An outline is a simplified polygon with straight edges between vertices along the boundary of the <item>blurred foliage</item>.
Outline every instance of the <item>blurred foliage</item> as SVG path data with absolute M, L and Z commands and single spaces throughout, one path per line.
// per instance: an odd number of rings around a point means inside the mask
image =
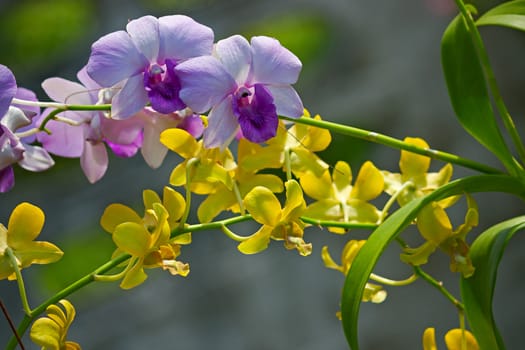
M 78 39 L 83 36 L 93 19 L 94 15 L 93 3 L 88 0 L 32 0 L 30 1 L 18 1 L 6 6 L 0 15 L 0 46 L 8 50 L 2 50 L 1 55 L 2 64 L 9 66 L 15 73 L 31 71 L 60 58 L 64 53 L 70 51 Z
M 139 0 L 143 7 L 149 10 L 166 12 L 166 14 L 171 13 L 175 13 L 182 10 L 191 10 L 197 7 L 204 6 L 208 6 L 215 2 L 215 0 Z
M 75 232 L 70 232 L 70 235 L 60 241 L 55 242 L 65 253 L 61 260 L 55 263 L 42 268 L 36 278 L 42 290 L 58 291 L 65 287 L 72 282 L 92 271 L 94 267 L 99 266 L 108 260 L 115 249 L 111 236 L 104 233 L 100 227 L 91 227 Z
M 318 14 L 302 14 L 286 15 L 278 17 L 264 18 L 257 22 L 250 23 L 250 27 L 240 31 L 247 38 L 258 35 L 264 35 L 277 38 L 281 44 L 297 55 L 302 62 L 304 66 L 319 58 L 325 50 L 329 42 L 331 35 L 331 29 L 326 19 Z

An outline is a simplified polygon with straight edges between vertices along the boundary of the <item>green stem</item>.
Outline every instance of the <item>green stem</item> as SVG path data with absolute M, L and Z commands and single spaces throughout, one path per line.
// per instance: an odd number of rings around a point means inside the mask
M 414 185 L 411 181 L 407 181 L 391 196 L 383 208 L 380 214 L 379 223 L 383 222 L 384 218 L 388 215 L 388 211 L 395 202 L 399 196 L 403 191 L 409 187 L 414 186 Z
M 237 181 L 234 180 L 233 183 L 233 191 L 236 199 L 239 206 L 240 212 L 241 215 L 245 215 L 245 213 L 246 209 L 245 209 L 242 197 Z
M 171 231 L 171 238 L 185 233 L 217 229 L 222 229 L 223 226 L 225 226 L 247 221 L 252 219 L 252 216 L 248 214 L 242 216 L 238 216 L 222 220 L 209 223 L 196 224 L 183 227 L 178 227 Z
M 57 303 L 60 300 L 65 298 L 78 290 L 95 281 L 95 276 L 103 274 L 107 272 L 120 264 L 130 258 L 130 255 L 124 254 L 111 260 L 97 268 L 97 269 L 81 278 L 65 288 L 41 304 L 33 310 L 32 310 L 30 314 L 25 315 L 18 327 L 17 332 L 20 337 L 24 335 L 34 318 L 43 313 L 49 305 Z M 15 348 L 17 344 L 17 339 L 13 336 L 10 340 L 5 350 L 11 350 Z
M 28 302 L 26 290 L 21 271 L 18 265 L 18 260 L 10 247 L 6 247 L 5 251 L 9 259 L 10 263 L 13 268 L 15 273 L 19 291 L 20 295 L 21 302 L 23 307 L 23 309 L 26 315 L 30 315 L 32 312 Z
M 463 312 L 465 306 L 458 300 L 444 287 L 442 282 L 440 282 L 435 279 L 430 275 L 425 272 L 418 266 L 412 266 L 416 274 L 417 275 L 426 281 L 431 285 L 437 289 L 457 308 L 459 312 Z
M 510 136 L 513 141 L 522 162 L 525 164 L 525 147 L 515 126 L 515 124 L 510 114 L 507 109 L 499 90 L 497 82 L 493 71 L 491 67 L 487 52 L 484 46 L 483 41 L 479 32 L 470 13 L 462 0 L 455 0 L 456 3 L 467 25 L 475 46 L 479 60 L 483 68 L 488 85 L 501 118 Z
M 49 133 L 50 132 L 44 128 L 50 120 L 54 120 L 58 114 L 69 110 L 72 111 L 107 111 L 111 110 L 111 104 L 104 104 L 102 105 L 67 105 L 64 107 L 56 109 L 50 112 L 48 116 L 44 119 L 38 129 L 45 132 Z
M 385 135 L 370 131 L 323 120 L 319 120 L 303 117 L 295 119 L 281 116 L 279 118 L 301 124 L 309 125 L 329 130 L 338 133 L 360 139 L 366 140 L 387 146 L 392 148 L 399 149 L 441 160 L 458 165 L 484 173 L 491 174 L 501 174 L 501 171 L 481 163 L 452 154 L 428 148 L 422 148 Z
M 303 216 L 299 218 L 303 221 L 303 222 L 317 226 L 324 227 L 335 227 L 347 229 L 375 229 L 378 225 L 374 223 L 353 223 L 337 221 L 328 220 L 324 220 L 308 217 Z
M 252 236 L 241 236 L 236 234 L 228 228 L 227 227 L 226 225 L 222 225 L 221 228 L 221 229 L 225 234 L 228 237 L 235 241 L 240 242 L 244 241 L 250 238 Z

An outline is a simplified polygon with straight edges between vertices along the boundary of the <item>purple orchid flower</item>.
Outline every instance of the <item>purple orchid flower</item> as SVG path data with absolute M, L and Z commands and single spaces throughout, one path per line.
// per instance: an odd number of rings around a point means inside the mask
M 17 88 L 15 77 L 7 67 L 0 65 L 0 193 L 9 191 L 14 185 L 15 182 L 12 164 L 17 163 L 24 169 L 37 172 L 47 170 L 55 163 L 44 148 L 37 146 L 32 146 L 28 144 L 35 139 L 30 136 L 24 137 L 23 129 L 32 123 L 30 118 L 40 111 L 31 107 L 27 112 L 28 116 L 19 108 L 10 105 L 13 97 L 17 97 L 34 96 L 34 93 L 22 88 Z
M 116 155 L 124 157 L 132 157 L 142 145 L 142 132 L 143 122 L 138 118 L 129 118 L 125 120 L 114 120 L 107 118 L 102 111 L 66 111 L 58 115 L 67 119 L 69 123 L 51 120 L 45 126 L 52 134 L 41 133 L 37 135 L 39 141 L 49 152 L 60 156 L 73 158 L 80 157 L 81 167 L 88 180 L 93 183 L 99 180 L 106 172 L 108 164 L 107 144 Z M 88 76 L 84 67 L 76 76 L 82 84 L 59 78 L 48 78 L 41 85 L 50 98 L 57 102 L 82 105 L 93 105 L 99 103 L 106 103 L 107 90 L 103 89 Z M 42 121 L 52 109 L 47 109 L 40 119 Z
M 261 143 L 276 135 L 278 124 L 278 115 L 296 118 L 303 114 L 303 106 L 300 98 L 291 85 L 297 81 L 302 65 L 299 59 L 292 53 L 281 45 L 278 40 L 263 36 L 253 37 L 250 44 L 244 37 L 236 35 L 217 42 L 213 56 L 206 56 L 190 59 L 176 66 L 175 71 L 180 80 L 181 86 L 180 97 L 196 113 L 204 113 L 209 110 L 208 125 L 204 132 L 204 145 L 209 148 L 216 147 L 225 147 L 235 136 L 240 126 L 243 136 L 252 142 Z
M 185 104 L 179 97 L 180 83 L 174 69 L 179 63 L 190 58 L 211 54 L 214 36 L 212 30 L 208 27 L 198 23 L 186 16 L 179 15 L 156 18 L 152 16 L 145 16 L 131 21 L 127 24 L 126 31 L 117 31 L 103 36 L 93 44 L 91 54 L 87 66 L 88 75 L 101 86 L 107 88 L 113 87 L 118 90 L 112 101 L 112 119 L 126 119 L 139 111 L 149 102 L 154 110 L 166 114 L 186 108 Z

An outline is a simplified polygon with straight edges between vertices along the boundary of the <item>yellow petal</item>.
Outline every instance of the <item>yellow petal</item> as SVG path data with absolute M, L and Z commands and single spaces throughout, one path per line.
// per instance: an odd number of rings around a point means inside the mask
M 145 209 L 150 209 L 153 207 L 153 203 L 161 203 L 161 199 L 155 191 L 147 189 L 143 191 L 143 201 Z
M 58 261 L 62 257 L 64 253 L 58 247 L 51 243 L 47 242 L 38 241 L 36 242 L 29 242 L 23 245 L 19 249 L 14 252 L 20 262 L 22 269 L 32 264 L 45 264 L 52 263 Z
M 134 210 L 122 204 L 115 203 L 109 205 L 105 210 L 101 218 L 100 223 L 103 229 L 109 233 L 113 233 L 118 225 L 125 222 L 130 222 L 141 223 L 142 219 Z
M 143 283 L 148 277 L 144 270 L 143 266 L 141 261 L 138 261 L 127 273 L 123 279 L 120 285 L 121 289 L 130 289 L 135 287 Z
M 199 148 L 198 144 L 194 137 L 186 131 L 178 128 L 171 128 L 173 129 L 168 129 L 162 132 L 160 136 L 160 142 L 164 145 L 169 149 L 177 153 L 182 157 L 187 159 L 192 157 L 198 152 Z
M 446 333 L 445 338 L 445 342 L 447 346 L 448 350 L 479 350 L 479 346 L 474 336 L 467 330 L 456 329 L 452 329 Z M 466 344 L 466 348 L 462 347 L 462 342 Z
M 313 172 L 317 176 L 321 176 L 325 170 L 329 168 L 328 164 L 327 164 L 314 153 L 307 149 L 303 147 L 299 147 L 293 149 L 290 156 L 292 172 L 298 177 L 300 177 L 306 172 Z
M 170 175 L 169 182 L 171 185 L 176 186 L 181 186 L 185 185 L 186 181 L 186 166 L 187 162 L 185 161 L 183 162 L 178 164 L 173 170 Z
M 254 220 L 262 224 L 269 225 L 273 227 L 277 225 L 281 216 L 281 207 L 280 203 L 274 194 L 268 188 L 257 186 L 248 193 L 244 199 L 244 204 L 249 213 L 253 216 Z
M 145 228 L 143 225 L 131 222 L 126 222 L 117 226 L 113 234 L 113 239 L 118 248 L 129 254 L 135 256 L 142 257 L 146 254 L 150 247 L 151 237 L 150 233 Z
M 270 236 L 273 228 L 267 226 L 263 226 L 254 234 L 249 238 L 238 245 L 238 250 L 244 254 L 254 254 L 265 250 L 268 246 L 270 240 Z
M 349 192 L 344 195 L 345 198 L 338 198 L 343 202 L 347 199 L 347 195 L 351 194 L 347 189 L 349 188 L 352 181 L 352 174 L 350 166 L 346 162 L 342 161 L 338 161 L 335 166 L 332 175 L 333 183 L 337 192 L 340 193 L 344 192 Z
M 352 198 L 356 198 L 360 199 L 364 201 L 369 201 L 379 196 L 383 192 L 384 186 L 384 179 L 382 173 L 374 166 L 372 162 L 366 161 L 362 166 L 359 172 L 356 180 L 350 195 Z
M 300 184 L 295 180 L 290 180 L 285 183 L 286 193 L 286 198 L 285 207 L 283 208 L 281 220 L 292 220 L 302 215 L 306 206 L 304 199 L 302 190 Z
M 237 201 L 234 194 L 229 190 L 223 186 L 218 188 L 217 192 L 211 194 L 204 200 L 203 200 L 198 209 L 197 213 L 200 223 L 206 223 L 211 222 L 215 217 L 223 211 L 228 209 L 237 203 Z
M 322 249 L 321 255 L 324 265 L 328 268 L 337 270 L 342 272 L 342 267 L 336 263 L 335 262 L 331 256 L 328 250 L 328 246 L 323 246 Z
M 163 192 L 163 203 L 169 214 L 169 219 L 170 224 L 174 224 L 174 223 L 179 221 L 183 214 L 186 206 L 185 198 L 179 193 L 169 187 L 165 186 Z
M 410 177 L 423 174 L 427 172 L 429 168 L 431 159 L 428 157 L 406 151 L 401 151 L 401 156 L 400 160 L 399 165 L 401 172 L 404 176 Z M 423 139 L 419 138 L 412 138 L 408 137 L 403 140 L 407 143 L 417 146 L 421 148 L 429 148 L 429 146 Z
M 331 142 L 331 135 L 329 130 L 311 126 L 308 126 L 307 130 L 307 134 L 305 136 L 301 141 L 305 147 L 313 152 L 318 152 L 324 150 L 328 147 Z M 321 120 L 321 116 L 317 115 L 313 118 L 316 120 Z
M 26 202 L 23 202 L 14 209 L 10 217 L 8 224 L 7 242 L 10 247 L 16 250 L 19 245 L 34 240 L 40 233 L 43 227 L 45 219 L 45 216 L 42 210 L 38 207 Z
M 53 350 L 59 350 L 60 348 L 61 327 L 56 323 L 52 320 L 46 317 L 36 319 L 30 331 L 30 336 L 32 341 L 46 349 Z
M 303 189 L 305 194 L 312 198 L 316 200 L 322 200 L 334 197 L 331 186 L 332 183 L 330 174 L 327 169 L 320 177 L 311 172 L 307 172 L 300 177 L 300 184 Z
M 438 350 L 437 347 L 435 339 L 435 329 L 433 328 L 426 328 L 423 334 L 423 350 Z
M 422 236 L 428 241 L 438 245 L 442 243 L 446 239 L 452 235 L 452 225 L 444 209 L 434 202 L 422 208 L 417 217 L 417 226 Z

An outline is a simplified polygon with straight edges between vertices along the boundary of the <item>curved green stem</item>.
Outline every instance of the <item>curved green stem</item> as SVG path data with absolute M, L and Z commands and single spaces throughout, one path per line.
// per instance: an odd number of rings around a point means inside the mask
M 281 116 L 278 118 L 301 124 L 309 125 L 329 130 L 338 133 L 384 145 L 393 148 L 403 150 L 441 160 L 455 164 L 487 174 L 501 174 L 502 171 L 478 162 L 449 153 L 428 148 L 422 148 L 405 142 L 398 139 L 374 132 L 323 120 L 319 120 L 303 117 L 295 119 Z
M 221 228 L 221 229 L 225 234 L 228 237 L 235 241 L 240 242 L 244 241 L 250 238 L 252 236 L 241 236 L 236 234 L 228 228 L 227 227 L 226 225 L 222 225 Z
M 21 271 L 18 265 L 18 260 L 10 247 L 6 247 L 5 251 L 9 259 L 10 263 L 13 268 L 15 273 L 19 291 L 20 295 L 21 302 L 23 307 L 23 309 L 26 315 L 30 315 L 32 311 L 29 305 L 25 288 L 25 286 L 21 272 Z
M 475 46 L 479 60 L 483 68 L 488 85 L 494 99 L 494 101 L 504 125 L 510 136 L 515 146 L 521 160 L 525 165 L 525 147 L 517 130 L 514 122 L 506 106 L 500 93 L 498 85 L 493 71 L 491 67 L 489 59 L 480 34 L 469 11 L 462 0 L 455 0 L 456 3 L 465 21 L 470 32 Z
M 44 312 L 49 305 L 57 303 L 61 299 L 65 298 L 78 290 L 95 281 L 95 276 L 103 274 L 109 271 L 131 257 L 127 254 L 123 254 L 113 259 L 102 265 L 92 272 L 86 275 L 60 291 L 31 311 L 31 314 L 25 315 L 17 329 L 18 334 L 22 337 L 33 320 L 39 315 Z M 15 348 L 17 344 L 16 337 L 13 336 L 10 340 L 5 350 L 11 350 Z
M 306 223 L 321 227 L 335 227 L 347 229 L 375 229 L 378 225 L 374 223 L 353 223 L 337 221 L 327 220 L 323 220 L 309 217 L 301 216 L 300 219 L 305 223 Z
M 417 275 L 426 281 L 431 285 L 437 289 L 457 308 L 459 312 L 463 312 L 465 306 L 457 299 L 444 287 L 442 282 L 440 282 L 435 279 L 430 275 L 425 272 L 418 266 L 413 266 L 416 275 Z
M 103 104 L 101 105 L 60 105 L 62 106 L 50 112 L 42 122 L 38 129 L 41 131 L 49 132 L 45 127 L 50 120 L 55 120 L 58 114 L 69 110 L 72 111 L 107 111 L 111 110 L 111 104 Z

